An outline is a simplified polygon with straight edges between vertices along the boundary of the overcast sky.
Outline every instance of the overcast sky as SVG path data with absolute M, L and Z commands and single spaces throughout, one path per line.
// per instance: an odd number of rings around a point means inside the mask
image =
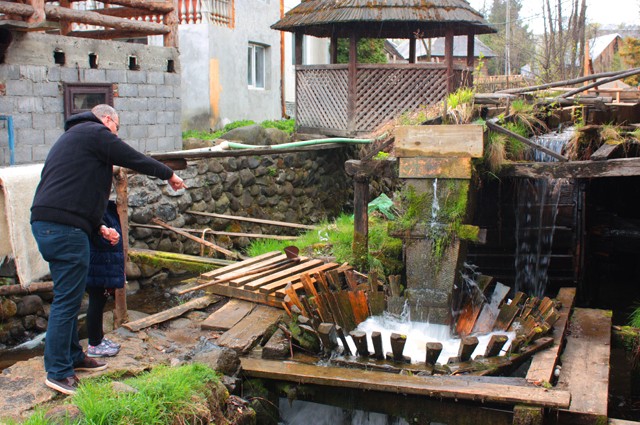
M 617 25 L 622 23 L 631 24 L 638 24 L 640 20 L 640 0 L 587 0 L 587 19 L 588 23 L 611 24 Z M 525 23 L 529 23 L 529 27 L 536 33 L 543 33 L 542 7 L 543 0 L 522 0 L 523 6 L 520 13 L 520 17 Z M 468 0 L 472 7 L 480 11 L 485 3 L 489 8 L 493 1 L 491 0 Z M 571 7 L 571 0 L 563 0 L 563 4 L 568 14 Z M 552 4 L 557 2 L 554 0 Z

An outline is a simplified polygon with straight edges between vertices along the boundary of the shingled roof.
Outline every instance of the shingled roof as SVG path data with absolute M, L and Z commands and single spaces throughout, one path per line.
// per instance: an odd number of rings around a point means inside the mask
M 273 29 L 294 32 L 320 37 L 347 37 L 353 33 L 370 38 L 409 38 L 417 32 L 423 37 L 437 37 L 446 35 L 447 29 L 452 29 L 455 35 L 462 35 L 492 33 L 496 31 L 487 21 L 464 0 L 306 0 L 285 14 L 281 20 L 270 27 Z

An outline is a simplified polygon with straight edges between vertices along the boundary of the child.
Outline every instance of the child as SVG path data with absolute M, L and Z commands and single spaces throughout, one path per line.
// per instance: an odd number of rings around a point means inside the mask
M 89 303 L 86 320 L 88 339 L 88 345 L 87 356 L 92 357 L 109 357 L 117 355 L 120 349 L 120 345 L 104 337 L 103 330 L 103 310 L 109 296 L 114 294 L 116 288 L 123 288 L 125 283 L 124 253 L 122 240 L 120 236 L 122 232 L 115 202 L 110 200 L 102 220 L 100 234 L 93 236 L 91 242 L 91 254 L 90 265 L 86 283 L 86 291 L 89 296 Z

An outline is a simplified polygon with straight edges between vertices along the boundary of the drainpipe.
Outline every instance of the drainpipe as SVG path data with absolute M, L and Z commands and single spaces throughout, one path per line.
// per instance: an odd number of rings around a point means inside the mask
M 285 87 L 285 35 L 284 31 L 280 31 L 280 79 L 281 101 L 281 117 L 287 117 L 286 110 Z M 280 19 L 284 18 L 284 0 L 280 0 Z
M 13 122 L 13 117 L 6 115 L 0 115 L 0 120 L 7 120 L 8 140 L 8 145 L 10 153 L 10 165 L 15 165 L 15 142 Z

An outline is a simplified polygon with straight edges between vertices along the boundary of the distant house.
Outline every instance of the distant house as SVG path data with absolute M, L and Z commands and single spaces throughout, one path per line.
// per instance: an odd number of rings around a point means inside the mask
M 232 121 L 251 119 L 255 121 L 281 118 L 283 109 L 282 92 L 282 40 L 280 32 L 270 30 L 270 25 L 281 17 L 281 1 L 197 0 L 181 0 L 181 16 L 179 28 L 179 44 L 182 69 L 182 129 L 200 129 L 219 128 Z
M 429 39 L 420 39 L 416 44 L 416 57 L 418 62 L 431 62 L 440 63 L 444 62 L 445 52 L 445 37 Z M 454 63 L 461 65 L 466 65 L 467 55 L 467 36 L 454 36 L 454 46 L 453 51 Z M 475 37 L 474 48 L 474 67 L 478 65 L 480 59 L 487 59 L 498 56 L 478 38 Z M 409 40 L 405 40 L 397 46 L 397 50 L 404 60 L 409 58 Z
M 590 71 L 593 73 L 603 72 L 612 70 L 614 63 L 615 57 L 623 42 L 621 35 L 617 33 L 613 33 L 597 37 L 590 39 L 588 43 L 589 47 Z

